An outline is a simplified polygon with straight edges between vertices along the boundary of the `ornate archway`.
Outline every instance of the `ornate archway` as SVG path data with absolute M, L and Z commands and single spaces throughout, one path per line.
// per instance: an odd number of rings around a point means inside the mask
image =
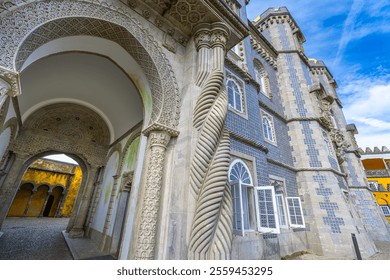
M 30 54 L 40 46 L 52 40 L 66 36 L 85 35 L 100 37 L 113 41 L 121 46 L 138 62 L 145 74 L 150 85 L 152 98 L 152 114 L 149 125 L 158 125 L 161 130 L 167 128 L 168 130 L 176 128 L 180 111 L 180 97 L 173 71 L 163 52 L 150 34 L 130 15 L 117 7 L 105 5 L 97 1 L 52 1 L 48 2 L 38 1 L 22 5 L 0 15 L 1 37 L 0 65 L 13 72 L 19 71 Z

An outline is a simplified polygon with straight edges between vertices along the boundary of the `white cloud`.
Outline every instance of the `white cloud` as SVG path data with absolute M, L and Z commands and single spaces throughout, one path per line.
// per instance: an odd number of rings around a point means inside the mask
M 348 123 L 350 122 L 355 123 L 359 132 L 357 139 L 359 146 L 363 147 L 386 146 L 390 147 L 390 114 L 388 114 L 390 106 L 390 82 L 383 77 L 381 78 L 367 78 L 349 82 L 342 90 L 344 93 L 348 90 L 351 94 L 345 98 L 346 102 L 344 108 L 344 112 Z

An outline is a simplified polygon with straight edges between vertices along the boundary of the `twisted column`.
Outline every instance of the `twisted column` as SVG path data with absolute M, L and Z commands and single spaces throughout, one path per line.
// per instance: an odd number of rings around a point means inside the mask
M 150 260 L 154 259 L 156 242 L 157 226 L 157 222 L 160 205 L 160 201 L 163 178 L 163 171 L 165 163 L 166 148 L 169 142 L 171 135 L 166 131 L 151 131 L 148 140 L 148 144 L 149 158 L 147 168 L 145 188 L 143 198 L 142 209 L 136 251 L 136 259 L 146 260 Z
M 228 29 L 221 23 L 210 24 L 208 31 L 203 24 L 200 30 L 209 34 L 212 58 L 212 67 L 210 73 L 204 83 L 195 107 L 193 124 L 199 133 L 190 170 L 190 186 L 196 201 L 196 208 L 191 230 L 189 245 L 189 259 L 230 259 L 232 236 L 232 201 L 230 189 L 228 182 L 228 171 L 230 160 L 230 147 L 229 136 L 224 126 L 228 108 L 228 100 L 224 85 L 224 59 L 226 42 L 229 34 Z M 200 66 L 199 71 L 205 71 Z

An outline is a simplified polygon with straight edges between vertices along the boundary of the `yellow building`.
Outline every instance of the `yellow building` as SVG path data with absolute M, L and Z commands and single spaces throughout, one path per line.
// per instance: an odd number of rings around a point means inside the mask
M 67 163 L 41 158 L 32 163 L 24 174 L 18 191 L 8 212 L 8 216 L 13 217 L 67 217 L 71 214 L 82 178 L 82 172 L 80 167 L 75 164 Z
M 365 151 L 359 150 L 362 155 L 362 161 L 366 174 L 369 184 L 372 190 L 377 202 L 379 205 L 388 222 L 390 223 L 390 159 L 390 151 L 387 147 L 383 146 L 381 150 L 376 146 L 373 151 L 367 147 Z

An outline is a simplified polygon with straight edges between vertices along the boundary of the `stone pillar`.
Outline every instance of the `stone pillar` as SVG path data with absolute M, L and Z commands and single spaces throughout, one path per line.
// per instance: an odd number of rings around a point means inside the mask
M 40 212 L 39 217 L 42 217 L 47 204 L 49 198 L 52 192 L 49 187 L 49 190 L 48 190 L 46 198 L 42 208 Z
M 29 155 L 23 154 L 15 154 L 14 160 L 10 169 L 0 190 L 0 229 L 7 215 L 16 193 L 18 190 L 19 184 L 23 175 L 21 171 L 26 160 L 28 159 Z
M 114 202 L 115 202 L 118 191 L 118 185 L 119 179 L 122 177 L 119 175 L 114 175 L 113 178 L 114 178 L 113 187 L 112 189 L 109 203 L 105 222 L 103 230 L 103 236 L 100 247 L 100 248 L 103 252 L 106 246 L 106 241 L 109 234 L 109 230 L 111 222 L 112 213 L 114 208 Z
M 151 260 L 155 258 L 155 251 L 158 222 L 158 218 L 163 178 L 163 174 L 165 163 L 166 149 L 171 137 L 170 133 L 166 131 L 159 131 L 153 130 L 148 133 L 148 153 L 147 166 L 145 167 L 146 175 L 143 185 L 143 197 L 141 215 L 139 223 L 137 243 L 136 246 L 136 259 Z
M 35 187 L 32 191 L 32 194 L 31 194 L 28 202 L 24 211 L 23 215 L 24 217 L 26 216 L 28 211 L 33 198 L 36 192 L 36 191 Z
M 59 205 L 55 214 L 55 217 L 61 217 L 61 213 L 64 205 L 65 203 L 66 197 L 69 190 L 69 187 L 67 187 L 67 189 L 66 187 L 60 197 L 60 200 Z
M 230 259 L 232 236 L 232 210 L 230 188 L 228 184 L 228 169 L 230 161 L 230 147 L 229 136 L 224 126 L 228 108 L 228 102 L 224 84 L 224 61 L 227 41 L 229 37 L 229 30 L 223 23 L 201 24 L 196 31 L 194 37 L 200 57 L 198 71 L 209 73 L 202 83 L 196 84 L 202 88 L 193 112 L 193 126 L 196 143 L 190 170 L 190 191 L 194 198 L 195 209 L 193 216 L 188 248 L 188 259 Z M 209 53 L 208 59 L 212 62 L 207 71 L 205 69 L 204 53 Z
M 69 235 L 72 238 L 79 238 L 84 237 L 85 224 L 89 208 L 91 201 L 92 194 L 94 189 L 98 167 L 96 166 L 91 166 L 88 173 L 88 177 L 86 182 L 82 191 L 81 198 L 77 211 L 75 214 L 73 222 L 70 226 Z

